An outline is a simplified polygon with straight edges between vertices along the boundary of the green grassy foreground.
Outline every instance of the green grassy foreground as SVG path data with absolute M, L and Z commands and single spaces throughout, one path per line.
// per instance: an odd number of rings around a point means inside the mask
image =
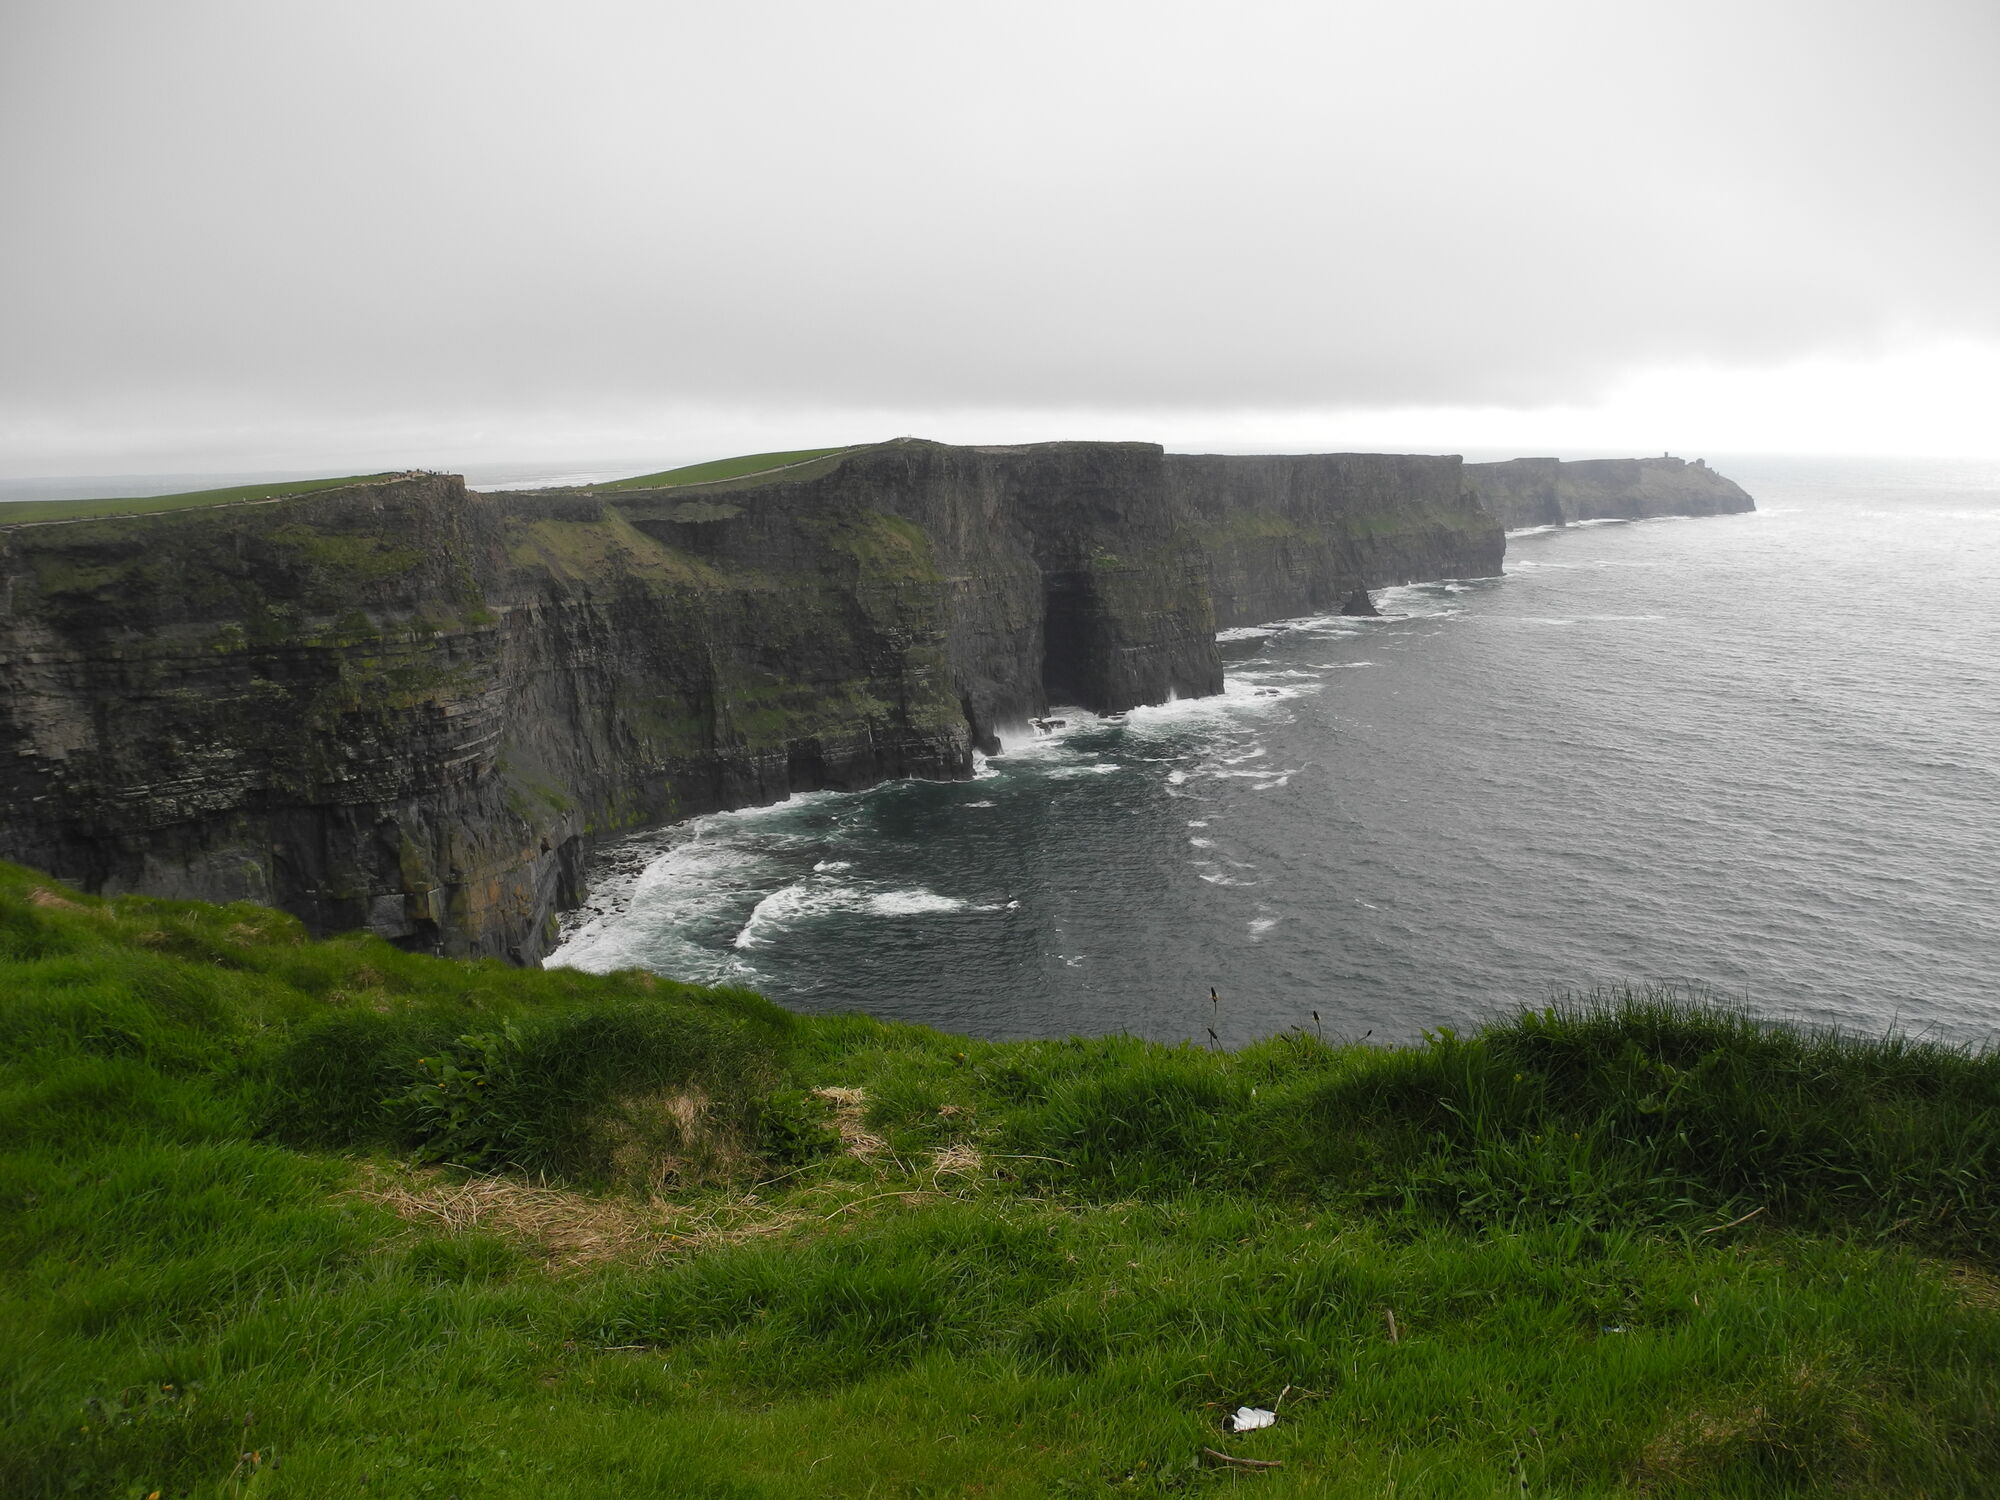
M 273 482 L 156 496 L 0 503 L 0 525 L 155 513 L 190 508 L 284 497 L 392 479 L 394 474 L 382 474 Z
M 859 1017 L 800 1018 L 745 993 L 419 958 L 363 938 L 314 943 L 270 910 L 87 897 L 0 865 L 0 1494 L 11 1496 L 1020 1496 L 1253 1492 L 1272 1496 L 1991 1495 L 2000 1479 L 2000 1055 L 1777 1031 L 1665 995 L 1532 1015 L 1404 1050 L 1330 1045 L 1298 1032 L 1228 1054 L 1107 1040 L 989 1044 Z M 1240 1403 L 1278 1405 L 1277 1427 L 1228 1437 L 1219 1418 Z

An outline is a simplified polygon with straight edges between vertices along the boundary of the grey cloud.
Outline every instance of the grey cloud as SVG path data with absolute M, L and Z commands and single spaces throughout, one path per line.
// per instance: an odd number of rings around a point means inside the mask
M 11 7 L 1 36 L 0 445 L 165 424 L 448 419 L 653 403 L 1170 408 L 1576 402 L 1635 366 L 1680 357 L 1753 362 L 1944 332 L 2000 338 L 2000 294 L 1988 263 L 2000 220 L 1988 158 L 2000 132 L 2000 98 L 1981 75 L 2000 51 L 2000 10 L 1986 3 L 1486 3 L 1203 5 L 568 4 L 71 0 Z

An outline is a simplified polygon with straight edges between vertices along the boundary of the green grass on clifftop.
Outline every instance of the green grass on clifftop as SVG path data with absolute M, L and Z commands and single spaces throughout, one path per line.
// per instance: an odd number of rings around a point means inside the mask
M 358 937 L 317 943 L 270 910 L 81 895 L 34 873 L 0 865 L 0 1493 L 9 1496 L 1182 1496 L 1980 1496 L 2000 1486 L 2000 1055 L 1766 1028 L 1679 995 L 1610 996 L 1400 1048 L 1335 1045 L 1298 1031 L 1229 1054 L 1116 1039 L 990 1043 L 857 1017 L 800 1018 L 744 992 L 430 959 Z M 1220 1417 L 1240 1403 L 1279 1407 L 1276 1427 L 1228 1436 Z
M 593 491 L 611 491 L 670 488 L 747 477 L 798 465 L 852 450 L 850 446 L 754 454 L 709 461 L 674 469 L 590 486 Z
M 0 525 L 158 513 L 180 509 L 285 497 L 360 484 L 380 482 L 397 477 L 392 473 L 284 481 L 156 496 L 0 503 Z

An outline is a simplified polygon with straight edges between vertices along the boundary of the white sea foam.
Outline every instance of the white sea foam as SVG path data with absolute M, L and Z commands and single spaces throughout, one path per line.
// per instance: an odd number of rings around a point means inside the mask
M 1029 722 L 996 726 L 994 732 L 1002 747 L 1001 753 L 1010 759 L 1041 757 L 1053 754 L 1090 754 L 1096 752 L 1080 751 L 1068 743 L 1074 736 L 1106 727 L 1105 719 L 1090 710 L 1072 705 L 1052 705 L 1044 719 L 1046 723 L 1062 725 L 1042 731 Z
M 920 888 L 887 892 L 868 897 L 864 909 L 872 915 L 895 917 L 963 912 L 970 908 L 969 902 Z
M 1205 849 L 1214 847 L 1213 840 L 1201 837 L 1190 837 L 1187 841 L 1191 847 Z
M 782 888 L 763 898 L 732 941 L 737 950 L 747 950 L 770 942 L 778 931 L 801 917 L 829 909 L 839 903 L 831 891 L 813 891 L 805 882 Z
M 819 879 L 788 885 L 760 900 L 732 942 L 735 949 L 746 950 L 768 945 L 780 932 L 802 921 L 835 914 L 856 914 L 890 919 L 961 913 L 994 913 L 1009 909 L 1019 903 L 977 903 L 922 888 L 881 891 Z
M 1251 919 L 1248 924 L 1248 929 L 1253 938 L 1259 937 L 1276 925 L 1280 919 L 1266 916 Z

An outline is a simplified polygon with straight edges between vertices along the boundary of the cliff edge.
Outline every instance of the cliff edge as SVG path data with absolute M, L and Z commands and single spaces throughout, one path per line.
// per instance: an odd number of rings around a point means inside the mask
M 534 962 L 553 941 L 556 913 L 580 900 L 592 840 L 650 823 L 896 777 L 966 777 L 974 750 L 1059 701 L 1105 711 L 1221 691 L 1216 628 L 1336 607 L 1360 587 L 1499 571 L 1501 528 L 1467 497 L 1458 459 L 1361 455 L 1266 458 L 1182 457 L 1136 442 L 964 448 L 902 439 L 733 479 L 658 487 L 473 494 L 453 475 L 408 474 L 278 499 L 0 529 L 0 851 L 88 889 L 275 904 L 322 933 L 364 927 L 412 948 Z
M 1666 516 L 1704 516 L 1754 511 L 1754 500 L 1738 485 L 1709 467 L 1704 459 L 1656 458 L 1564 461 L 1553 458 L 1526 458 L 1463 466 L 1468 492 L 1508 530 L 1561 525 L 1592 519 L 1637 519 Z

